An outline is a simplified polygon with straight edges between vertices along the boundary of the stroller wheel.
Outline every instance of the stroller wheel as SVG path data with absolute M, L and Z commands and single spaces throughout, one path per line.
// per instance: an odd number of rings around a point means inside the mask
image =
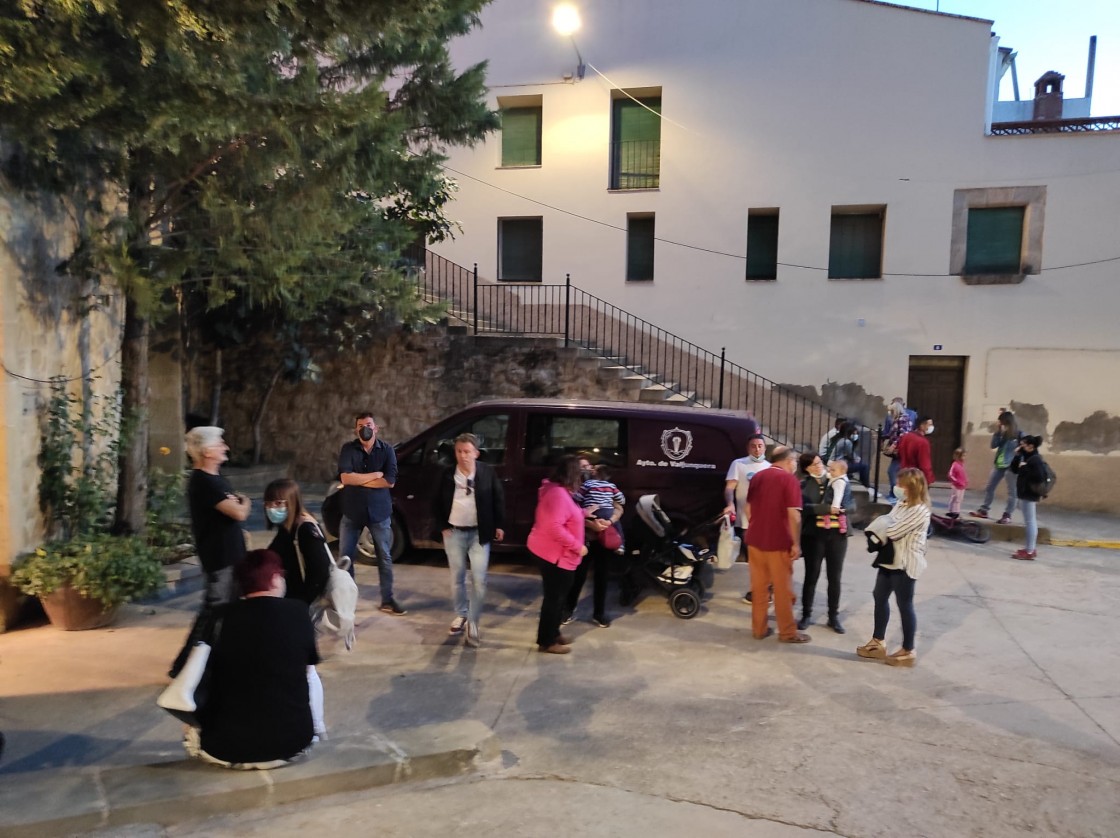
M 696 616 L 700 609 L 700 598 L 695 589 L 691 587 L 681 587 L 670 594 L 669 603 L 672 612 L 680 619 L 690 619 Z

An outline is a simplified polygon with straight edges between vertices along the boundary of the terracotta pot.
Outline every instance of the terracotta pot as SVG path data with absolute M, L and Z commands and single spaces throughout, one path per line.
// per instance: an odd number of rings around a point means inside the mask
M 110 624 L 117 614 L 117 607 L 106 609 L 100 601 L 88 599 L 69 586 L 65 586 L 40 599 L 50 621 L 54 626 L 66 631 L 85 630 L 103 627 Z

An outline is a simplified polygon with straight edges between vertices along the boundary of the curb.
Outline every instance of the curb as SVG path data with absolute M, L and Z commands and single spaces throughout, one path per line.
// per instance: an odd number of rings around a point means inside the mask
M 1051 537 L 1049 544 L 1056 546 L 1077 547 L 1098 548 L 1103 549 L 1120 550 L 1120 541 L 1090 540 L 1059 538 Z
M 271 771 L 235 771 L 188 760 L 42 776 L 34 774 L 5 778 L 0 788 L 0 833 L 9 838 L 64 835 L 136 824 L 170 825 L 216 815 L 284 805 L 302 800 L 404 782 L 462 775 L 501 754 L 497 737 L 479 721 L 463 721 L 423 726 L 397 734 L 393 740 L 374 735 L 342 738 L 317 745 L 307 761 Z

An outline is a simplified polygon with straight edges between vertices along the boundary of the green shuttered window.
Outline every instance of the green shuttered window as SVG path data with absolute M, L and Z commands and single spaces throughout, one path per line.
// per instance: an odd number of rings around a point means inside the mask
M 654 276 L 655 218 L 651 216 L 627 216 L 627 281 L 652 281 Z
M 506 108 L 502 110 L 502 167 L 537 166 L 541 164 L 542 108 L 538 106 Z
M 1025 206 L 1011 207 L 970 208 L 968 212 L 966 255 L 964 273 L 969 274 L 1019 274 L 1021 270 L 1021 258 L 1025 212 Z
M 746 264 L 746 280 L 775 280 L 777 271 L 777 254 L 779 217 L 777 213 L 768 214 L 749 214 L 748 219 Z
M 498 279 L 502 281 L 542 281 L 543 223 L 542 218 L 499 219 L 499 256 Z
M 828 278 L 833 279 L 860 279 L 881 278 L 883 222 L 883 213 L 878 211 L 870 213 L 833 213 L 831 224 Z
M 611 180 L 610 189 L 658 188 L 659 184 L 661 117 L 661 97 L 644 97 L 637 101 L 627 98 L 615 99 L 612 106 Z

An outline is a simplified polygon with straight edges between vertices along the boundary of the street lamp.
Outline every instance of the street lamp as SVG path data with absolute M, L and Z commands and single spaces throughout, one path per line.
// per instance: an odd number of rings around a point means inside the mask
M 571 4 L 563 3 L 554 8 L 552 18 L 552 26 L 560 35 L 569 38 L 576 53 L 578 62 L 576 70 L 576 77 L 581 81 L 584 77 L 586 67 L 574 38 L 574 33 L 580 29 L 581 21 L 578 9 Z

